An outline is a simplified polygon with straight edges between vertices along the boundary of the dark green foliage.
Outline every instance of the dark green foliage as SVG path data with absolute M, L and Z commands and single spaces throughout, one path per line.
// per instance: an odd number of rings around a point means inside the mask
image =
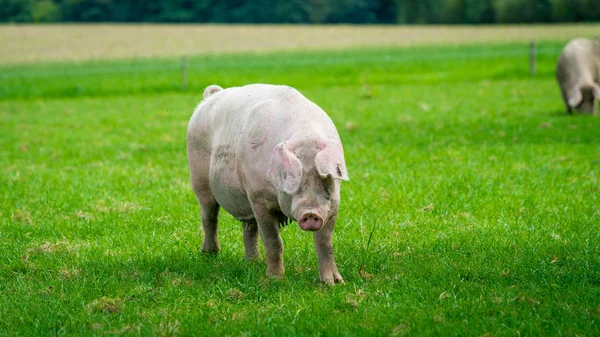
M 495 9 L 492 3 L 492 0 L 464 0 L 464 23 L 489 23 L 494 22 L 495 14 Z
M 435 23 L 439 22 L 435 18 L 438 13 L 435 9 L 434 2 L 441 2 L 438 0 L 427 0 L 423 1 L 419 0 L 398 1 L 398 11 L 397 22 L 403 24 L 414 24 Z
M 32 10 L 31 5 L 32 1 L 28 0 L 0 0 L 0 21 L 5 22 L 32 22 L 31 14 Z
M 148 1 L 126 0 L 0 0 L 0 22 L 40 22 L 53 21 L 76 22 L 188 22 L 211 23 L 353 23 L 357 24 L 378 23 L 420 24 L 439 23 L 455 24 L 553 22 L 596 21 L 600 20 L 600 7 L 595 0 L 374 0 L 177 0 L 160 0 Z
M 600 6 L 596 0 L 551 0 L 552 8 L 552 16 L 553 20 L 558 22 L 571 21 L 598 21 L 600 16 Z
M 544 22 L 550 21 L 552 9 L 551 8 L 551 0 L 529 0 L 525 1 L 521 0 L 495 0 L 494 2 L 496 18 L 495 22 L 502 23 L 521 23 Z
M 55 22 L 60 20 L 60 14 L 58 5 L 51 0 L 42 0 L 40 1 L 35 1 L 32 3 L 31 14 L 31 18 L 33 22 Z
M 465 23 L 470 24 L 491 23 L 495 22 L 494 10 L 495 6 L 494 7 L 491 0 L 443 0 L 442 14 L 442 22 L 445 23 L 456 24 Z

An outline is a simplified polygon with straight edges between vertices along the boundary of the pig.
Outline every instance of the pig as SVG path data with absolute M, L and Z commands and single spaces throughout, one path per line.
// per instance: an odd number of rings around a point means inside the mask
M 220 206 L 242 223 L 246 260 L 259 259 L 258 240 L 259 233 L 266 251 L 267 275 L 279 277 L 284 275 L 283 246 L 279 227 L 295 220 L 302 230 L 312 232 L 318 260 L 320 280 L 330 285 L 344 282 L 335 263 L 332 242 L 340 199 L 341 181 L 348 178 L 341 140 L 332 121 L 323 110 L 292 87 L 262 84 L 253 84 L 223 89 L 215 84 L 204 89 L 204 99 L 196 108 L 188 124 L 186 140 L 192 187 L 200 205 L 203 234 L 202 253 L 217 253 L 220 248 L 217 233 Z
M 573 40 L 566 45 L 559 56 L 556 69 L 556 75 L 566 107 L 567 113 L 571 114 L 573 108 L 582 113 L 586 113 L 597 114 L 597 100 L 600 100 L 600 44 L 593 40 L 580 38 Z

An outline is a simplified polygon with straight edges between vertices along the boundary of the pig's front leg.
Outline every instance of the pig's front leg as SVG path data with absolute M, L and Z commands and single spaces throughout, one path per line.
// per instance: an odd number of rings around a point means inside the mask
M 318 257 L 320 280 L 329 285 L 333 285 L 336 283 L 345 283 L 338 270 L 334 258 L 334 252 L 332 242 L 334 228 L 337 216 L 333 215 L 327 222 L 326 225 L 318 231 L 314 232 L 314 236 L 315 246 Z
M 284 275 L 283 254 L 283 243 L 280 236 L 278 218 L 276 214 L 272 212 L 264 206 L 259 204 L 253 204 L 252 207 L 256 218 L 258 229 L 266 251 L 267 259 L 267 275 L 281 277 Z

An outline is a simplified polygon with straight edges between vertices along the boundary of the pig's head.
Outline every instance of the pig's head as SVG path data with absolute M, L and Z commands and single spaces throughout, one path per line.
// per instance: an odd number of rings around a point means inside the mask
M 342 149 L 338 142 L 321 140 L 289 141 L 280 143 L 275 147 L 267 175 L 268 179 L 278 192 L 278 201 L 283 213 L 293 220 L 297 221 L 302 230 L 317 231 L 327 222 L 328 218 L 335 215 L 339 204 L 340 184 L 341 180 L 348 180 Z
M 579 111 L 583 113 L 595 113 L 597 104 L 596 101 L 600 100 L 600 87 L 594 83 L 589 85 L 584 85 L 578 86 L 572 90 L 569 94 L 568 101 L 569 106 L 575 108 Z

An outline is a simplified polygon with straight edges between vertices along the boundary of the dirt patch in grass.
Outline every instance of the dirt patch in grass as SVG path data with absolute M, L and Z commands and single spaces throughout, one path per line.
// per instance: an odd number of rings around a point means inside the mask
M 109 314 L 122 312 L 123 308 L 123 301 L 118 298 L 108 298 L 104 296 L 91 302 L 88 306 L 88 313 L 105 313 Z
M 16 210 L 12 215 L 12 220 L 19 223 L 32 225 L 31 224 L 33 223 L 32 216 L 30 212 L 26 210 Z

